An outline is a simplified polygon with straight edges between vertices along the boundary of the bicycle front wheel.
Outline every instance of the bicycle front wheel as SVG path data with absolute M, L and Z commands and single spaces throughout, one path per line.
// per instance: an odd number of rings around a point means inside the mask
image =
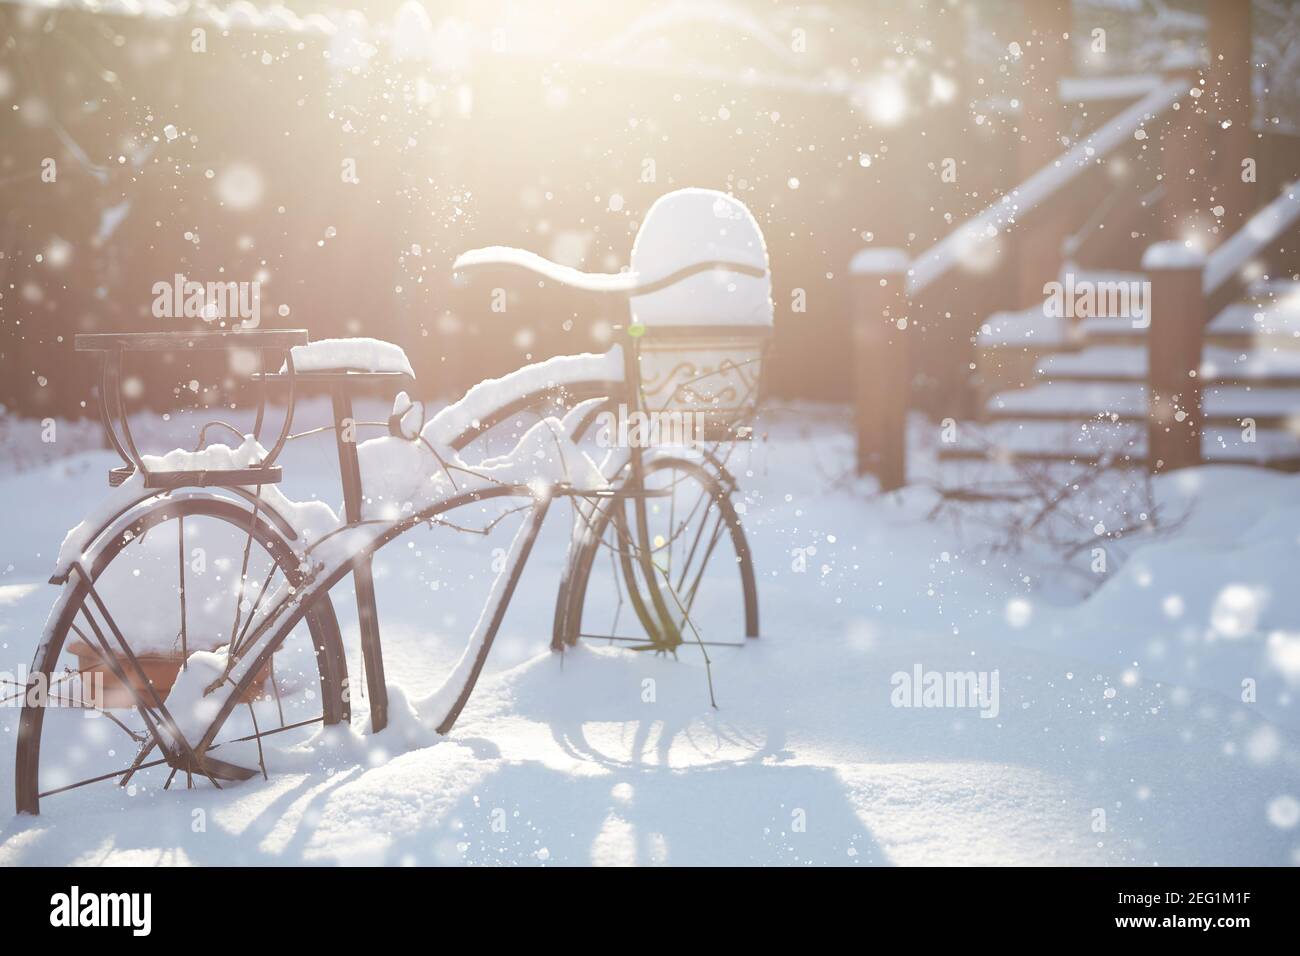
M 750 550 L 732 498 L 734 484 L 727 474 L 686 458 L 662 456 L 649 459 L 645 465 L 643 494 L 626 487 L 612 499 L 575 499 L 578 515 L 572 551 L 557 602 L 552 645 L 556 650 L 583 640 L 640 649 L 674 649 L 674 645 L 739 646 L 759 635 L 757 590 Z

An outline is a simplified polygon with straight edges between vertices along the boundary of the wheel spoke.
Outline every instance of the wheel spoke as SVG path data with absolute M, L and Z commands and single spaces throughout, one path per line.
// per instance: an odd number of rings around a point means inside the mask
M 264 780 L 269 779 L 266 768 L 264 753 L 262 745 L 262 736 L 257 723 L 256 713 L 251 700 L 247 704 L 249 714 L 253 724 L 257 745 L 259 766 L 262 772 Z
M 167 758 L 163 757 L 156 760 L 128 767 L 121 770 L 113 771 L 46 791 L 41 792 L 37 795 L 42 798 L 65 792 L 92 784 L 109 780 L 135 770 L 139 770 L 163 765 L 167 763 Z
M 646 637 L 633 637 L 611 634 L 580 633 L 576 636 L 582 639 L 639 644 L 646 644 Z M 744 647 L 744 642 L 712 641 L 690 642 L 703 646 L 718 647 Z
M 188 763 L 202 767 L 188 742 L 162 701 L 148 676 L 109 613 L 88 575 L 82 570 L 81 574 L 88 587 L 88 592 L 139 678 L 142 686 L 149 694 L 158 712 L 156 716 L 141 699 L 134 686 L 129 682 L 108 646 L 93 618 L 87 612 L 87 618 L 101 643 L 108 662 L 113 667 L 115 675 L 135 698 L 136 706 L 163 754 L 171 754 L 157 727 L 157 723 L 165 723 L 175 743 Z M 205 774 L 217 789 L 222 789 L 214 777 L 205 770 Z
M 162 745 L 162 740 L 155 723 L 156 717 L 145 703 L 141 700 L 132 683 L 128 680 L 119 660 L 110 647 L 87 605 L 83 604 L 81 609 L 100 647 L 92 647 L 122 686 L 130 691 L 136 700 L 137 708 L 151 735 Z M 88 586 L 88 593 L 125 650 L 129 661 L 133 662 L 143 686 L 152 691 L 152 685 L 135 657 L 125 643 L 111 618 L 86 574 L 81 573 Z M 155 701 L 158 696 L 154 693 Z
M 701 493 L 701 499 L 707 499 L 708 503 L 697 525 L 695 535 L 690 549 L 685 559 L 676 587 L 680 592 L 682 588 L 698 548 L 704 529 L 708 523 L 709 513 L 712 509 L 713 503 L 712 496 L 706 491 Z M 719 523 L 722 517 L 720 508 L 719 510 Z
M 54 693 L 55 689 L 64 682 L 80 679 L 81 673 L 69 671 L 59 677 L 50 681 L 46 694 L 48 698 L 71 706 L 75 705 L 83 709 L 97 709 L 88 706 L 72 697 L 64 698 Z M 1 682 L 17 688 L 16 692 L 6 696 L 0 697 L 0 705 L 7 705 L 11 702 L 24 699 L 27 695 L 29 690 L 29 684 L 25 682 L 20 684 L 17 680 L 6 679 Z
M 105 773 L 70 784 L 40 792 L 38 796 L 42 798 L 65 792 L 92 784 L 109 780 L 127 773 L 165 765 L 169 762 L 165 756 L 154 760 L 145 762 L 118 770 Z M 322 718 L 313 718 L 259 733 L 236 738 L 208 747 L 209 752 L 217 750 L 225 743 L 240 743 L 265 738 L 283 732 L 322 722 Z M 221 789 L 214 779 L 214 785 Z
M 672 569 L 672 562 L 674 543 L 672 532 L 675 527 L 675 515 L 677 494 L 674 486 L 669 497 L 669 518 L 668 525 L 670 532 L 670 536 L 666 544 L 667 550 L 666 565 L 665 569 L 669 579 L 671 579 Z
M 269 680 L 271 684 L 273 695 L 276 703 L 279 720 L 282 727 L 284 726 L 284 712 L 277 678 L 275 673 L 274 660 L 274 654 L 270 662 L 269 675 Z
M 141 746 L 136 757 L 119 784 L 121 786 L 126 786 L 134 774 L 142 765 L 154 748 L 156 743 L 155 741 L 149 741 L 148 743 Z
M 258 487 L 251 512 L 243 549 L 239 582 L 235 605 L 235 614 L 231 629 L 228 645 L 233 649 L 236 645 L 241 616 L 252 544 L 261 501 L 260 496 L 260 485 Z
M 263 582 L 259 591 L 251 607 L 248 615 L 238 636 L 230 647 L 229 656 L 232 661 L 237 659 L 238 652 L 242 650 L 249 630 L 256 618 L 257 612 L 270 588 L 272 580 L 279 569 L 279 564 L 273 563 L 270 570 Z M 242 597 L 239 603 L 242 604 Z
M 690 588 L 686 593 L 685 610 L 688 614 L 692 607 L 705 570 L 716 546 L 721 537 L 723 528 L 723 515 L 720 509 L 719 514 L 698 571 Z

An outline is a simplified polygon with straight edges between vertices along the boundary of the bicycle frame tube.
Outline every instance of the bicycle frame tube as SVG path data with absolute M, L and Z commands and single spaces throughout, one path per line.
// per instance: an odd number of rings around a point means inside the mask
M 663 644 L 666 649 L 673 649 L 683 642 L 680 630 L 664 600 L 655 571 L 648 527 L 648 516 L 644 497 L 636 496 L 633 501 L 635 532 L 638 542 L 636 546 L 636 564 L 645 580 L 646 585 L 658 622 L 653 620 L 641 600 L 633 600 L 633 608 L 655 644 Z M 639 409 L 644 410 L 637 342 L 635 338 L 624 350 L 625 376 L 628 389 L 635 398 Z M 638 442 L 630 449 L 629 468 L 629 483 L 635 490 L 644 488 L 645 469 L 644 451 Z M 630 595 L 635 595 L 638 590 L 635 585 L 632 562 L 624 558 L 623 567 Z M 632 529 L 627 529 L 620 516 L 618 525 L 631 544 Z
M 358 561 L 370 562 L 376 552 L 409 530 L 465 505 L 505 497 L 534 498 L 534 505 L 523 538 L 519 541 L 520 553 L 503 572 L 507 577 L 497 595 L 497 601 L 469 681 L 437 729 L 439 733 L 446 733 L 451 727 L 472 690 L 526 563 L 551 500 L 550 494 L 538 499 L 527 486 L 502 485 L 456 495 L 386 527 L 353 554 L 340 561 L 326 573 L 269 611 L 246 641 L 249 652 L 239 664 L 239 675 L 258 672 L 266 665 L 279 645 L 307 613 L 314 597 L 327 592 L 353 571 Z M 193 748 L 201 755 L 237 703 L 238 694 L 232 692 L 227 695 L 203 739 Z
M 355 557 L 351 564 L 354 581 L 366 689 L 370 700 L 372 731 L 382 731 L 388 724 L 388 699 L 370 554 L 362 554 Z M 349 425 L 355 429 L 352 399 L 346 382 L 339 380 L 331 388 L 332 408 L 335 421 L 335 438 L 344 497 L 345 521 L 349 527 L 360 523 L 363 491 L 354 431 L 350 441 L 347 433 Z

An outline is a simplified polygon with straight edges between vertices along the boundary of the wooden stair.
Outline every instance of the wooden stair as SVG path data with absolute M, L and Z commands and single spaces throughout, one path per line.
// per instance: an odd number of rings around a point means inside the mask
M 959 424 L 954 440 L 940 444 L 940 460 L 1044 461 L 1147 467 L 1147 333 L 1140 319 L 1103 316 L 1073 321 L 1046 317 L 1041 306 L 1020 312 L 995 315 L 980 330 L 978 364 L 984 395 L 981 421 Z M 1300 470 L 1300 282 L 1271 280 L 1254 284 L 1242 299 L 1224 308 L 1207 327 L 1201 367 L 1203 404 L 1202 456 L 1207 463 L 1250 464 L 1291 471 Z M 1140 275 L 1074 272 L 1075 282 L 1142 280 Z

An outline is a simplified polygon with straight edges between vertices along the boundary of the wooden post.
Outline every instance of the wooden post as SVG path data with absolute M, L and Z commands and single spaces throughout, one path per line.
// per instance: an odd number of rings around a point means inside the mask
M 1159 126 L 1160 134 L 1158 144 L 1163 192 L 1161 199 L 1161 216 L 1165 238 L 1176 241 L 1189 239 L 1206 222 L 1197 222 L 1198 209 L 1202 204 L 1210 159 L 1207 150 L 1208 124 L 1202 112 L 1188 106 L 1190 99 L 1184 96 L 1178 110 L 1167 110 Z M 1165 79 L 1183 83 L 1188 91 L 1198 86 L 1198 71 L 1186 58 L 1171 60 L 1164 73 Z M 1204 243 L 1210 238 L 1202 229 L 1199 236 Z
M 1244 181 L 1242 162 L 1250 157 L 1259 161 L 1259 151 L 1252 127 L 1253 110 L 1252 3 L 1241 0 L 1207 0 L 1207 35 L 1209 51 L 1205 105 L 1210 115 L 1208 148 L 1213 150 L 1211 177 L 1212 194 L 1210 206 L 1223 206 L 1221 238 L 1231 234 L 1249 217 L 1255 205 L 1254 181 Z
M 911 377 L 906 287 L 906 273 L 909 262 L 906 253 L 898 249 L 863 250 L 855 256 L 850 267 L 854 285 L 855 312 L 853 317 L 854 387 L 857 446 L 856 466 L 858 474 L 874 473 L 883 492 L 901 488 L 906 482 L 906 425 Z
M 1205 255 L 1182 242 L 1165 241 L 1148 248 L 1142 263 L 1151 283 L 1147 306 L 1150 323 L 1147 333 L 1148 361 L 1148 469 L 1154 473 L 1200 464 L 1203 417 L 1200 376 L 1206 307 L 1202 286 Z
M 1021 64 L 1024 80 L 1020 93 L 1021 111 L 1017 127 L 1019 133 L 1016 180 L 1008 186 L 1014 187 L 1053 162 L 1065 148 L 1063 139 L 1070 131 L 1070 104 L 1063 103 L 1058 92 L 1061 79 L 1073 70 L 1071 43 L 1068 38 L 1072 28 L 1072 10 L 1070 0 L 1036 0 L 1023 4 L 1023 23 L 1017 34 L 1022 45 Z M 1044 283 L 1057 278 L 1061 266 L 1063 245 L 1072 228 L 1077 228 L 1077 209 L 1069 196 L 1058 195 L 1032 214 L 1031 220 L 1006 238 L 1018 272 L 1012 292 L 1016 300 L 1004 302 L 1004 306 L 1026 307 L 1042 302 Z
M 1072 50 L 1068 37 L 1072 28 L 1072 9 L 1070 0 L 1034 0 L 1024 5 L 1022 22 L 1015 34 L 1022 48 L 1021 65 L 1024 77 L 1019 124 L 1019 177 L 1021 181 L 1055 159 L 1064 149 L 1062 138 L 1068 131 L 1068 108 L 1060 101 L 1059 81 L 1073 69 Z

